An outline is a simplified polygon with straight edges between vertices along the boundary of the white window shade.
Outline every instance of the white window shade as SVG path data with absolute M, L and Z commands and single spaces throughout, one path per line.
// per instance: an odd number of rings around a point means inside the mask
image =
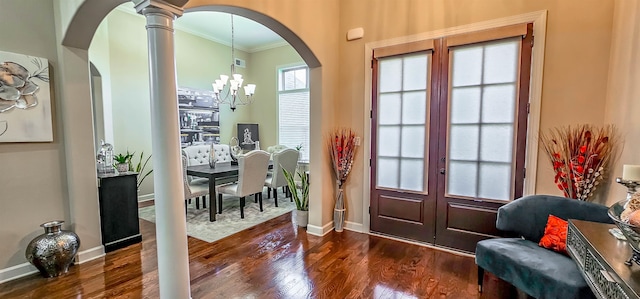
M 309 96 L 310 94 L 308 90 L 279 92 L 279 113 L 279 128 L 278 143 L 286 146 L 290 148 L 295 148 L 301 144 L 300 161 L 309 161 L 309 133 L 310 129 L 309 118 Z

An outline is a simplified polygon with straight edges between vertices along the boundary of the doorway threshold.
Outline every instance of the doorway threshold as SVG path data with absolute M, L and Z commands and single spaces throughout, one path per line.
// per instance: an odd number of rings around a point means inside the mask
M 380 237 L 406 243 L 420 246 L 438 250 L 462 256 L 475 258 L 475 254 L 473 253 L 458 250 L 442 246 L 435 245 L 430 243 L 422 242 L 390 235 L 385 234 L 377 232 L 371 232 L 370 230 L 369 235 Z

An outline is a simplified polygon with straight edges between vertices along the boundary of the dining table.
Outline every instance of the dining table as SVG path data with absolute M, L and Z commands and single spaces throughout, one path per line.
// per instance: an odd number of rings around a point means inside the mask
M 208 178 L 209 182 L 209 220 L 212 222 L 216 220 L 216 212 L 217 208 L 216 199 L 216 185 L 232 182 L 237 180 L 239 168 L 238 164 L 224 163 L 218 163 L 215 168 L 210 167 L 209 164 L 191 166 L 187 166 L 187 175 Z
M 216 221 L 216 215 L 217 205 L 216 200 L 217 196 L 216 191 L 216 185 L 224 184 L 234 182 L 238 179 L 239 166 L 235 163 L 226 162 L 224 163 L 217 163 L 216 167 L 212 168 L 207 164 L 191 166 L 187 166 L 187 175 L 208 178 L 209 188 L 209 218 L 210 222 Z M 269 163 L 269 168 L 273 167 L 271 160 Z

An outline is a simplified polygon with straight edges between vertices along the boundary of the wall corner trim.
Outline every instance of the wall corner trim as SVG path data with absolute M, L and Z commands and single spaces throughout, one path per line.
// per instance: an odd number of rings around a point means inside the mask
M 38 272 L 37 268 L 29 263 L 28 262 L 17 265 L 8 268 L 0 269 L 0 284 L 30 275 Z
M 105 253 L 104 246 L 102 245 L 79 252 L 77 255 L 76 260 L 78 264 L 82 264 L 101 257 L 105 256 Z
M 321 237 L 332 231 L 334 227 L 332 221 L 320 227 L 313 225 L 308 225 L 307 228 L 307 232 L 308 234 Z
M 351 231 L 360 233 L 364 233 L 364 225 L 361 223 L 352 222 L 348 221 L 345 221 L 345 225 L 344 229 Z

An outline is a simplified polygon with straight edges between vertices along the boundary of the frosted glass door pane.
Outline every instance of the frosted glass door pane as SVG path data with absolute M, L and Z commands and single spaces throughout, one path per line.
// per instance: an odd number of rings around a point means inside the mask
M 485 46 L 484 76 L 483 80 L 485 84 L 501 83 L 510 82 L 515 82 L 517 77 L 519 52 L 521 38 L 518 37 L 510 40 L 492 43 Z
M 451 125 L 449 135 L 449 153 L 448 158 L 456 160 L 478 160 L 478 146 L 479 128 L 475 125 Z
M 480 120 L 480 104 L 481 88 L 477 87 L 455 88 L 452 91 L 450 103 L 451 103 L 451 117 L 450 121 L 452 124 L 471 123 L 478 123 Z
M 488 86 L 483 89 L 482 121 L 486 123 L 511 123 L 514 121 L 516 97 L 515 88 L 515 84 L 511 84 L 507 85 Z
M 403 159 L 401 163 L 401 172 L 400 189 L 415 191 L 423 191 L 424 187 L 424 182 L 423 178 L 424 172 L 424 164 L 423 160 L 409 159 Z
M 400 91 L 402 87 L 402 58 L 390 58 L 381 60 L 379 64 L 379 92 L 383 92 Z
M 511 187 L 511 164 L 499 164 L 483 163 L 480 165 L 479 192 L 478 197 L 487 199 L 508 200 L 510 199 Z
M 402 113 L 402 124 L 425 124 L 426 114 L 426 93 L 423 91 L 419 92 L 407 92 L 403 94 Z
M 403 81 L 403 90 L 422 90 L 426 89 L 427 83 L 427 66 L 428 62 L 427 57 L 424 53 L 412 56 L 407 56 L 404 58 Z
M 398 188 L 399 163 L 399 159 L 389 158 L 379 158 L 377 164 L 377 184 L 379 187 L 390 188 Z
M 394 157 L 398 157 L 400 153 L 400 135 L 401 131 L 399 126 L 380 126 L 378 130 L 378 135 L 377 140 L 378 146 L 378 151 L 377 155 L 381 156 Z
M 380 94 L 379 96 L 378 123 L 382 125 L 388 124 L 397 125 L 401 124 L 401 98 L 400 93 L 394 93 L 390 94 Z
M 476 192 L 477 164 L 474 162 L 466 162 L 450 161 L 447 173 L 447 194 L 461 196 L 476 197 Z
M 482 74 L 482 65 L 483 51 L 482 46 L 470 46 L 468 47 L 457 48 L 453 50 L 452 61 L 453 68 L 452 73 L 452 87 L 462 86 L 475 85 L 481 84 Z
M 425 128 L 422 126 L 407 127 L 405 126 L 402 130 L 402 138 L 401 153 L 402 157 L 423 158 L 425 153 Z
M 512 127 L 511 125 L 483 125 L 481 128 L 481 139 L 480 156 L 482 161 L 489 161 L 510 163 L 512 160 L 512 149 L 514 137 Z

